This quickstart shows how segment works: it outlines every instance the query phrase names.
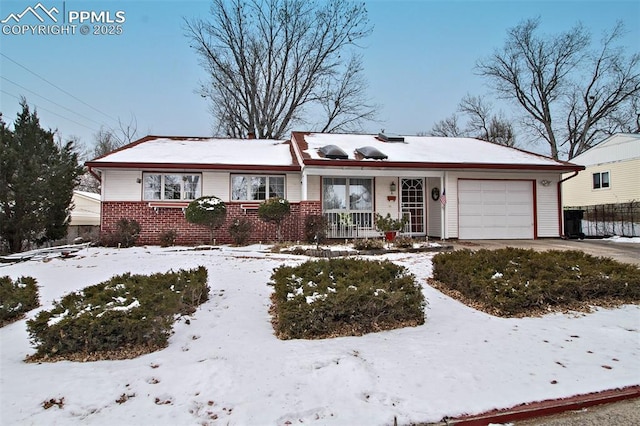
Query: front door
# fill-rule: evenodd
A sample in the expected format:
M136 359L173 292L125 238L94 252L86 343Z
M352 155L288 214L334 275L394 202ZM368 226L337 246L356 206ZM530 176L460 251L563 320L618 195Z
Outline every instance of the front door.
M424 194L424 179L418 178L412 178L408 179L404 178L401 181L401 215L409 217L409 230L412 235L425 235L425 226L426 220Z

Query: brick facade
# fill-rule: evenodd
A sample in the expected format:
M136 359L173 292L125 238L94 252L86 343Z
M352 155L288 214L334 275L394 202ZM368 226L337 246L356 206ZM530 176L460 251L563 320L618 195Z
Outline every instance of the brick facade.
M209 228L187 222L182 208L150 207L148 202L111 202L107 201L102 203L101 228L101 234L105 235L116 230L116 223L123 218L137 221L141 227L141 232L137 245L160 245L160 234L169 230L175 230L177 234L176 245L194 245L210 243L210 233ZM253 226L249 243L265 242L264 243L276 241L276 225L272 223L266 223L258 218L256 204L251 205L247 203L227 203L227 216L224 225L220 228L214 231L214 238L217 244L233 244L228 228L236 218L246 218L250 220ZM281 223L282 241L304 241L304 225L306 216L314 214L321 214L321 203L317 201L307 201L298 203L291 203L291 214Z

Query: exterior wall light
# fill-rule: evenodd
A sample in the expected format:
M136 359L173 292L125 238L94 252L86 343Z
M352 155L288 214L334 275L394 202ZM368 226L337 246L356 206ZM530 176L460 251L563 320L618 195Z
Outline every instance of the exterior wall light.
M391 194L395 194L396 189L396 185L395 181L392 181L390 185L390 190Z
M540 183L541 185L546 187L550 185L552 181L544 179L540 181Z

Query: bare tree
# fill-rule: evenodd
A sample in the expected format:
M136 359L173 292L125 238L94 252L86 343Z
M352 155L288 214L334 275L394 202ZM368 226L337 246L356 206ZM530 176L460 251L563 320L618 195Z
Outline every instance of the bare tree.
M101 127L98 132L94 134L95 143L92 151L90 155L94 158L100 157L109 153L137 139L137 119L132 115L127 125L122 120L118 120L119 125L118 129ZM80 178L80 182L77 189L89 192L100 193L100 183L97 178L86 171Z
M366 93L367 86L362 74L363 68L360 56L353 56L347 65L345 72L337 76L329 76L321 87L318 99L325 113L325 123L318 127L320 132L327 133L344 131L349 132L361 130L360 124L364 121L375 120L378 106L369 104Z
M471 137L507 146L515 146L515 135L511 123L503 117L501 113L497 115L492 113L492 105L484 101L478 96L466 95L460 102L458 106L458 111L447 118L435 123L430 133L433 136L456 137ZM460 123L460 116L457 114L461 112L466 119L466 123L463 128Z
M454 113L451 116L437 122L434 125L429 133L430 136L447 137L455 137L466 136L465 132L461 129L458 123L459 119L458 115Z
M501 113L495 114L491 113L493 108L492 104L485 101L479 96L466 95L461 101L458 107L458 111L466 115L468 119L465 134L472 137L506 146L515 146L515 136L512 124Z
M137 120L133 115L128 124L123 123L122 120L118 119L119 129L101 127L99 131L94 135L95 141L93 152L93 156L96 158L107 154L114 150L134 141L137 137Z
M522 107L525 118L524 124L548 143L551 157L558 159L561 152L566 154L570 159L590 148L604 131L607 120L614 115L640 91L639 54L635 53L626 59L621 49L615 45L622 35L622 24L618 24L604 37L599 50L591 51L591 36L580 24L566 32L553 36L538 36L539 19L526 21L509 30L504 47L488 58L477 63L479 74L488 78L501 98L512 100Z
M200 19L186 20L186 33L208 74L210 81L201 87L201 95L210 99L212 112L218 131L233 137L245 137L250 133L259 138L281 138L293 125L304 121L306 112L313 109L323 109L327 114L326 122L319 127L327 131L356 125L372 116L374 109L367 106L363 98L365 88L360 61L348 53L371 32L364 4L341 0L329 0L325 2L302 0L212 0L210 21Z

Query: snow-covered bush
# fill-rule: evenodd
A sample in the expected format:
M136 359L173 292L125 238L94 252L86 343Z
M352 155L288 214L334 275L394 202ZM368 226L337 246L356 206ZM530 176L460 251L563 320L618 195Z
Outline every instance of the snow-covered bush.
M203 196L191 202L187 207L185 211L185 217L188 222L206 226L211 230L211 241L213 241L214 230L220 228L225 222L227 212L226 205L220 198L213 196Z
M406 268L387 261L369 261L357 259L332 259L317 261L310 261L294 267L282 266L275 269L270 282L275 288L272 299L273 324L278 337L284 339L303 338L307 339L354 335L423 324L425 300L420 286Z
M192 314L198 305L208 300L207 270L203 266L194 269L147 276L126 274L114 277L107 281L64 296L51 310L40 312L34 319L27 321L27 328L32 342L37 350L35 360L53 356L64 356L79 354L103 353L105 358L117 357L131 349L137 354L150 352L166 346L175 316Z
M8 276L0 277L0 327L6 324L22 318L25 313L39 306L38 291L36 280L31 277L23 277L13 280Z

